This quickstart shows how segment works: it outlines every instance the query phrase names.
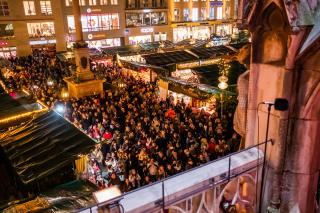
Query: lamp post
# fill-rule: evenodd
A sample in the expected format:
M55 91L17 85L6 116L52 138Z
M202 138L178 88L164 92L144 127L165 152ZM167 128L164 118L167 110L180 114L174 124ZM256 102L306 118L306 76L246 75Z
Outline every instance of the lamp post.
M225 76L223 75L218 78L219 81L218 88L221 89L220 97L221 109L221 119L223 115L223 91L228 88L228 78Z

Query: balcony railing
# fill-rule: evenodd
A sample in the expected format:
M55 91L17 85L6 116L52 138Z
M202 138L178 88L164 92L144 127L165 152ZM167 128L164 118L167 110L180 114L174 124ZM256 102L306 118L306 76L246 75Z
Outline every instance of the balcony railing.
M125 212L157 212L165 209L171 205L188 197L193 194L196 194L223 183L230 181L231 179L259 168L259 166L263 164L264 157L262 149L260 146L264 147L265 144L272 141L270 140L231 154L219 159L212 161L200 166L183 172L146 186L137 189L110 200L103 203L98 203L97 205L83 209L79 211L83 213L88 212L98 212L98 208L104 208L112 206L118 206Z

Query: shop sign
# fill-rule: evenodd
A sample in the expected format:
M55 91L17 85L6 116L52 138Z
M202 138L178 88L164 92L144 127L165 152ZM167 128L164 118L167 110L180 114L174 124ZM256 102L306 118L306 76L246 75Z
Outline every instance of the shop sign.
M154 31L153 28L142 28L141 31L141 33L152 33Z
M97 12L101 12L101 9L95 8L96 9L87 8L87 13Z
M222 6L223 4L223 2L221 1L213 1L215 2L210 2L210 6L212 7L213 6Z
M88 34L88 39L91 39L89 40L94 39L102 39L106 37L106 35L104 34Z
M55 44L56 42L56 40L34 40L29 42L31 46L32 45L38 45L51 44Z

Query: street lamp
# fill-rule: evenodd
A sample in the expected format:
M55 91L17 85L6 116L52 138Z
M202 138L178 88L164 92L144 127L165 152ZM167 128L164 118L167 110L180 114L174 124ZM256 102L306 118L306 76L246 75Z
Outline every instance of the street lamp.
M219 81L218 88L221 89L220 97L221 109L221 119L223 115L223 91L228 88L228 78L225 76L223 75L218 78Z

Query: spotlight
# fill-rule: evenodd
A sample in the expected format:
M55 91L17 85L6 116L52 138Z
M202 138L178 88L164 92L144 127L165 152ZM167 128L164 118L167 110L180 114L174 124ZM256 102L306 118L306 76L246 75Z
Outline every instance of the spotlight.
M60 104L56 106L56 110L59 114L63 114L65 112L65 108L64 105Z

